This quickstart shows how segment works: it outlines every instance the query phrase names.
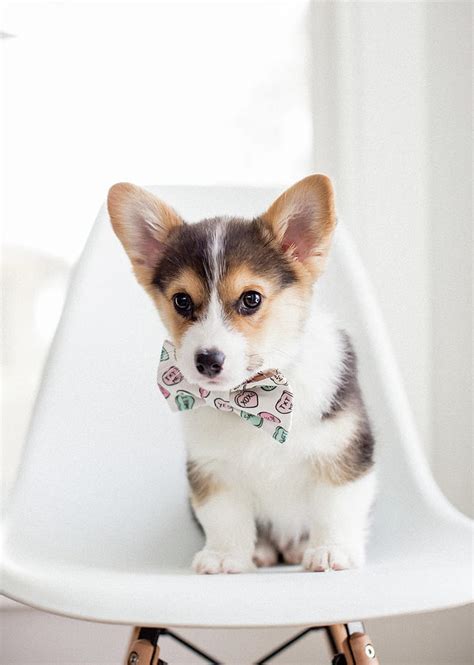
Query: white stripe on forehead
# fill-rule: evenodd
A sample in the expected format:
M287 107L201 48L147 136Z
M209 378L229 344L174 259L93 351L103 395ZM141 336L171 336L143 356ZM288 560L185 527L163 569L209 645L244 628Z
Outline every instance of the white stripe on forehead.
M211 272L212 272L210 284L210 298L205 320L211 331L220 327L225 326L225 317L223 308L218 293L218 284L223 272L223 245L224 229L221 223L215 224L214 234L212 239L211 256Z
M213 292L216 288L218 283L222 276L223 270L223 262L224 256L223 252L224 226L222 222L215 224L214 235L212 241L211 255L212 271L212 276L211 289Z
M211 329L215 329L215 327L225 325L225 320L224 311L218 293L218 285L223 273L223 243L224 231L222 223L217 222L213 230L213 235L210 241L210 271L209 280L210 296L208 308L204 320Z
M216 286L213 286L206 315L202 322L202 326L206 329L209 335L213 337L218 336L222 329L227 327L224 312L218 294Z
M210 292L209 303L206 314L202 323L209 332L210 336L219 338L228 327L228 323L224 311L219 295L218 288L219 282L223 275L224 263L224 240L225 230L222 222L219 222L215 225L210 254L210 262L211 273L209 282Z

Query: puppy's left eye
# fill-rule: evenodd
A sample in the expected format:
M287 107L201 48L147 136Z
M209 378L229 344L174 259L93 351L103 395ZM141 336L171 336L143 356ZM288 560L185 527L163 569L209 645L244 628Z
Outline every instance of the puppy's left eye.
M173 296L173 303L175 308L178 313L184 316L191 315L193 307L193 302L190 296L183 292L179 292Z
M246 291L241 295L239 303L239 308L242 314L251 314L258 309L262 301L262 297L260 293L256 291Z

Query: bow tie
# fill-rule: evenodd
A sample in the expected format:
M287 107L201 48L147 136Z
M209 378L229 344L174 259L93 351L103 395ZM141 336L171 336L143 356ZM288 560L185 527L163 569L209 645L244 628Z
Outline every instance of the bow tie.
M157 380L160 391L173 411L185 411L207 406L225 413L232 413L242 418L250 424L267 432L279 443L284 443L287 439L291 425L293 402L293 394L285 377L276 369L257 373L235 388L227 391L210 391L193 384L188 383L177 366L176 359L176 349L172 342L166 340L162 348Z

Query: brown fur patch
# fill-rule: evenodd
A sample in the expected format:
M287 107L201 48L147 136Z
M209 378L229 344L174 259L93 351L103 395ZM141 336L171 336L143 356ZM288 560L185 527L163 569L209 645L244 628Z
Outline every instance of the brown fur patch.
M235 329L246 335L263 334L263 329L270 310L272 300L279 291L280 287L277 277L261 275L244 264L230 268L219 283L218 292L227 318ZM251 315L241 315L237 308L241 295L247 291L258 291L262 296L262 302L259 308Z
M197 507L203 504L208 498L221 490L223 485L209 472L207 472L203 469L194 461L188 460L186 467L188 481L191 491L191 499L193 507Z
M196 307L196 315L199 316L207 307L209 294L201 277L191 268L184 265L166 285L164 290L158 290L154 284L149 282L142 284L154 303L160 313L164 323L172 335L176 343L179 343L186 330L192 325L196 318L188 319L178 314L175 309L173 302L173 296L178 293L184 292L190 295Z
M208 300L208 294L201 278L197 275L193 269L183 265L183 269L168 283L164 291L159 291L152 285L148 284L147 290L161 314L164 321L168 328L172 333L174 340L179 343L184 333L192 324L195 319L187 319L177 313L173 303L173 296L183 292L188 294L192 299L195 306L195 316L199 316L202 311L206 308Z
M267 276L263 275L256 270L249 267L244 263L230 268L220 281L218 288L219 294L224 303L233 303L237 302L243 292L250 290L255 290L259 292L266 298L279 288L279 284L276 276Z
M174 307L172 300L149 284L144 287L150 296L158 310L163 321L163 322L170 333L173 340L178 344L186 331L194 322L179 315L178 315Z
M336 485L343 484L364 475L373 465L374 439L372 434L369 420L358 381L357 357L349 336L343 331L339 331L344 347L343 367L328 409L321 414L322 425L334 426L337 433L338 423L343 423L345 419L353 418L354 424L353 432L347 433L347 444L336 456L318 459L314 464L316 472L319 478Z
M366 474L373 466L373 462L365 463L361 464L360 458L359 443L356 441L350 444L343 452L334 458L328 459L321 459L314 463L315 470L317 474L318 479L333 485L342 485L355 480Z
M348 441L341 451L334 455L320 456L312 461L313 470L318 480L335 485L342 485L366 474L374 465L373 457L374 439L364 410L358 411L359 407L354 404L354 409L348 408L346 412L342 410L332 418L332 422L337 426L337 420L350 417L354 417L354 430L348 436Z
M282 289L277 275L263 275L244 264L229 269L220 282L218 288L220 298L223 304L226 317L231 323L232 327L242 333L248 340L252 349L257 350L260 342L265 339L268 326L285 330L285 321L290 315L293 320L303 318L306 314L307 304L311 291L311 285L305 277ZM252 290L259 292L263 298L262 303L256 312L250 315L241 315L235 306L243 293Z
M187 266L183 266L182 270L168 283L164 291L164 295L171 301L174 295L180 292L184 292L191 296L194 303L198 308L202 307L208 295L206 288L202 280L196 272Z

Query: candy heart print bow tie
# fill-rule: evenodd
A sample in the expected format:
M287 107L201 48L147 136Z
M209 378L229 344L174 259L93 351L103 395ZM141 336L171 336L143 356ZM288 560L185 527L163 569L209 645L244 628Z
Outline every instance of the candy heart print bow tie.
M250 424L267 432L279 443L284 443L287 439L291 425L293 402L293 394L284 376L277 370L273 369L263 372L259 372L235 388L229 391L208 391L194 384L188 383L177 366L175 345L167 340L163 345L158 372L158 385L170 408L175 411L184 411L207 406L223 412L231 412L245 420Z

